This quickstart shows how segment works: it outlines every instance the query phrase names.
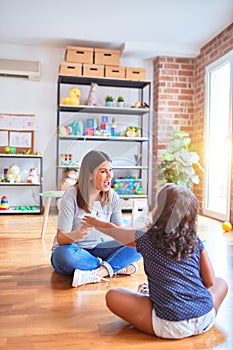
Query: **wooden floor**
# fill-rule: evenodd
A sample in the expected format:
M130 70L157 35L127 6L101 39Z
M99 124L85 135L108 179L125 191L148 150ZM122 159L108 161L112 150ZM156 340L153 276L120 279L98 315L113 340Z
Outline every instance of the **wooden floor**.
M136 350L147 349L166 350L176 346L180 350L216 349L227 350L233 349L233 252L232 248L233 240L233 232L223 233L220 222L200 217L199 224L201 238L205 240L205 244L213 263L217 275L224 277L229 282L229 293L222 306L217 317L215 326L206 334L182 340L174 341L164 340L144 334L131 327L108 311L105 305L104 297L107 290L112 287L120 286L136 290L139 283L146 281L141 261L139 272L134 276L120 276L113 278L108 282L104 282L82 286L78 288L71 288L71 279L60 276L53 271L50 265L50 250L54 234L56 230L56 215L50 214L45 240L40 240L40 232L42 224L42 215L0 215L0 270L1 274L0 297L0 349L7 349L37 350L46 349L67 349L96 349L132 349Z

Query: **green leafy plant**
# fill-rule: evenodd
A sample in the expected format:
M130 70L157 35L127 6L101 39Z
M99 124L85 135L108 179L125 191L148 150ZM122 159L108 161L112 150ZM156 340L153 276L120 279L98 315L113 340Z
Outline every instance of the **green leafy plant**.
M173 183L177 185L181 185L191 189L193 188L193 184L199 184L199 177L196 173L195 169L199 168L202 172L204 169L199 162L200 156L195 152L191 151L191 140L188 133L181 131L173 131L171 134L172 138L170 143L168 147L162 156L162 161L158 167L158 181L155 187L158 187L164 184L169 182Z
M108 95L107 97L106 95L105 101L108 102L113 102L113 100L114 100L112 96Z
M119 96L117 100L117 102L124 102L124 100L123 96Z

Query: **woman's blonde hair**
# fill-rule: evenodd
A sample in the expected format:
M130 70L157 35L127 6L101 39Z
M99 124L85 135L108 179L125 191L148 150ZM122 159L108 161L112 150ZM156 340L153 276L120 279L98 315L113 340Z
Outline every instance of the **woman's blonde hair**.
M78 207L84 210L89 213L92 212L89 205L90 199L90 179L92 176L95 169L101 164L106 161L112 162L111 158L103 151L92 150L83 157L79 173L79 178L76 184L77 191L77 203ZM100 192L101 198L101 203L105 204L109 202L110 198L110 191Z

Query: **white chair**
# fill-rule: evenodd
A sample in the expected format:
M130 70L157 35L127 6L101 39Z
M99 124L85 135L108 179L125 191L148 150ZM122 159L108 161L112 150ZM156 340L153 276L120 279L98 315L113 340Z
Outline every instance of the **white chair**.
M136 229L142 228L145 226L145 222L147 217L149 208L148 207L147 200L145 199L133 199L132 212L131 222L131 226Z

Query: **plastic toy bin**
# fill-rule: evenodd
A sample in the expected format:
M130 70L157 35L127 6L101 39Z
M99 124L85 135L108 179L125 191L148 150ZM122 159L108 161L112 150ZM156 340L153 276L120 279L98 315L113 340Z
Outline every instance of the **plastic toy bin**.
M143 194L142 181L142 179L140 178L115 178L113 182L113 189L120 195L139 195Z

